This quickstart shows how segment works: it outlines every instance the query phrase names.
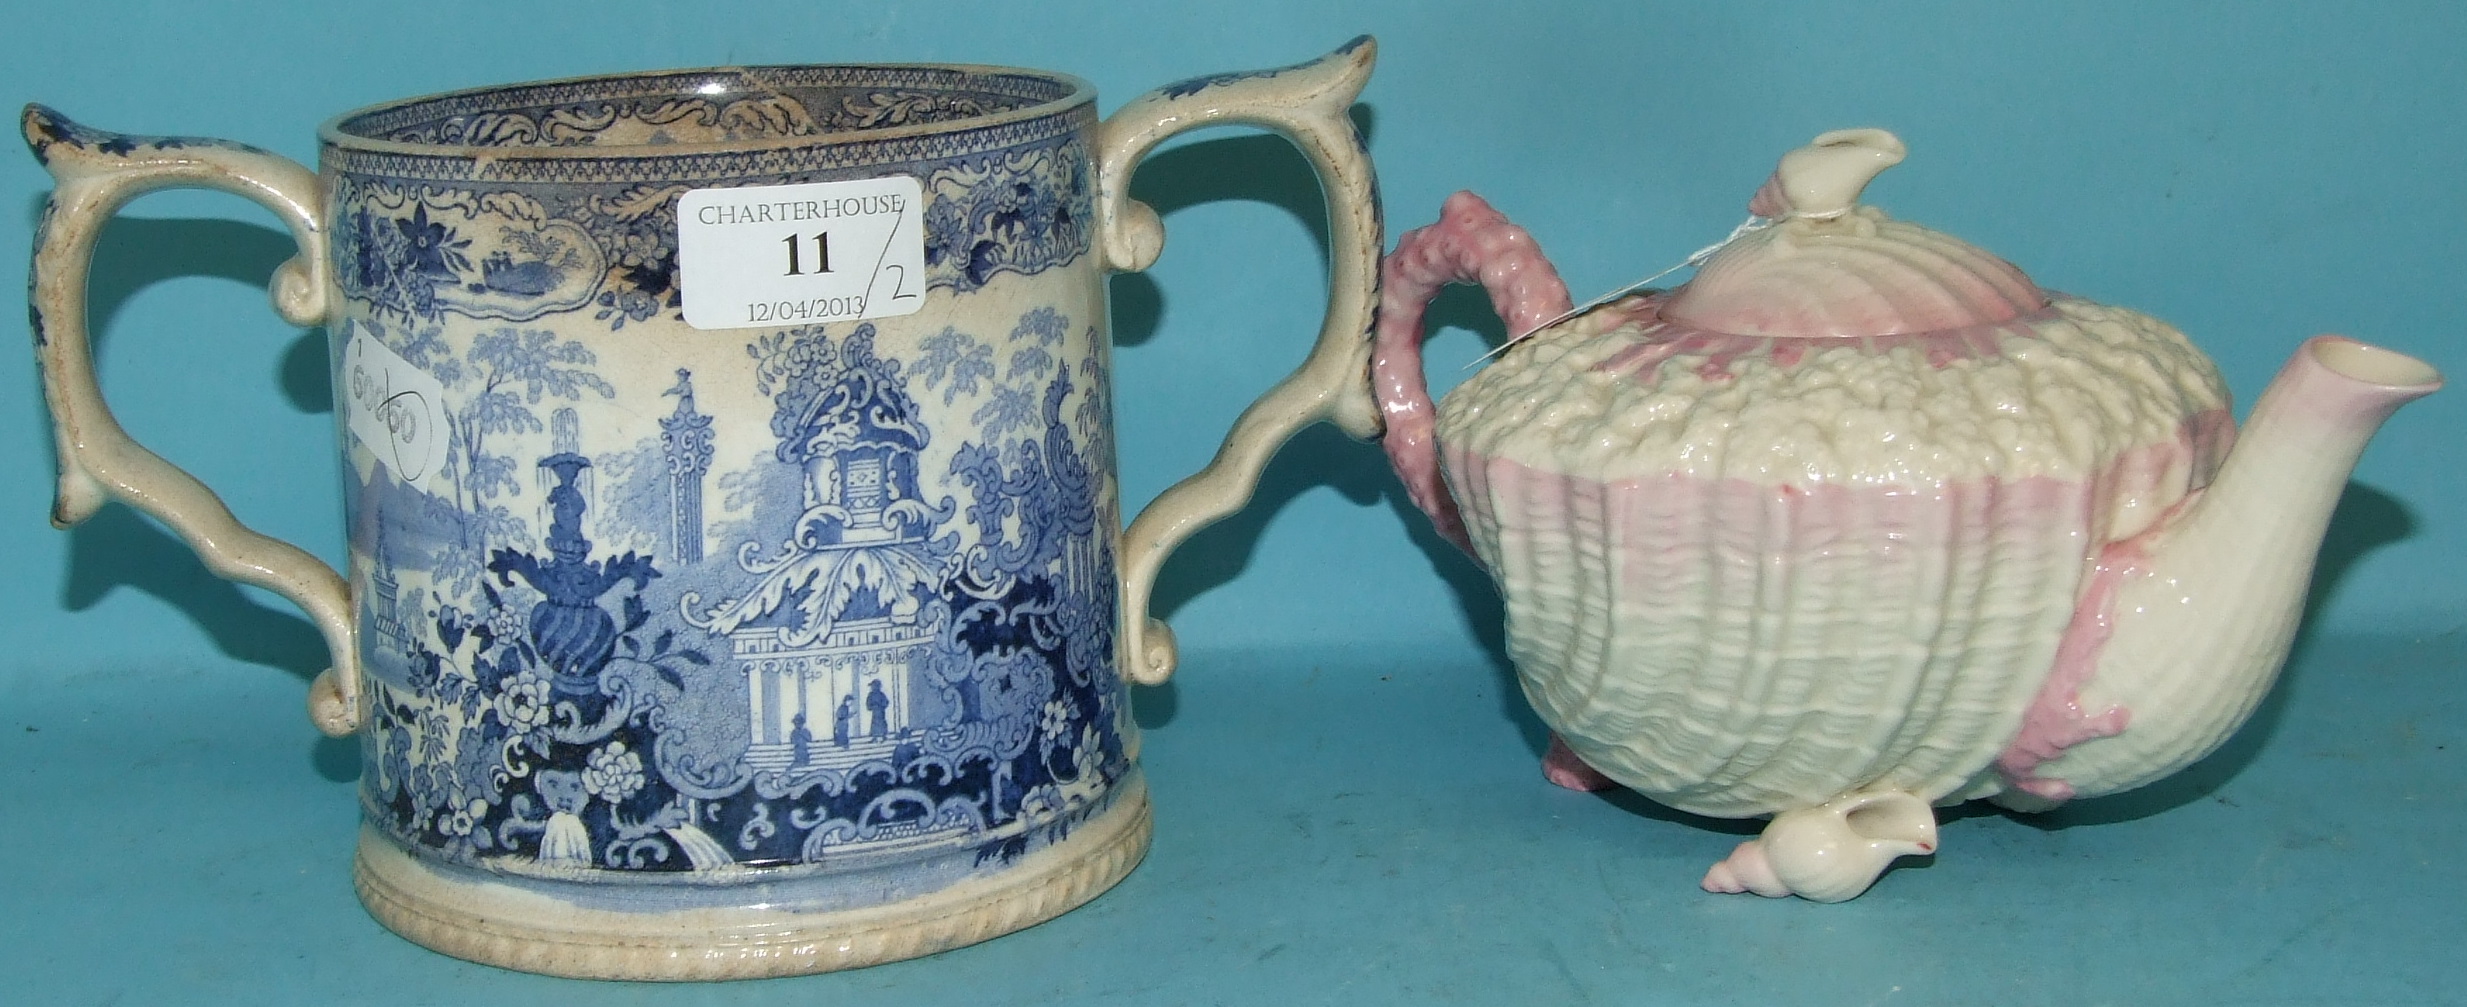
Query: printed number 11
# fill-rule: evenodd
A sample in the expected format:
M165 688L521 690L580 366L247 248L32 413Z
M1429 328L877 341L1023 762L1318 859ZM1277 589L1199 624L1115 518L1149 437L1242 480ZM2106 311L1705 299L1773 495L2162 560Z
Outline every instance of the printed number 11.
M802 275L810 271L800 270L800 250L802 235L793 234L782 239L788 250L786 276ZM829 261L828 232L823 232L811 236L816 248L817 266L809 272L818 274L831 272Z

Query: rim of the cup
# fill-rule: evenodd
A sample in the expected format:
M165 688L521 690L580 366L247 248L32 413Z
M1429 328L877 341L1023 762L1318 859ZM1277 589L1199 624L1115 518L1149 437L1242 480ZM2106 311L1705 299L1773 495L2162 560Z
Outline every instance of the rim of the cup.
M321 144L339 149L387 154L451 158L483 157L492 161L656 158L814 148L892 140L975 129L1047 117L1094 101L1095 86L1080 77L1065 73L994 64L923 62L849 62L839 63L730 65L583 75L474 87L399 99L360 107L329 118L317 129ZM381 139L344 130L345 123L425 103L531 89L594 83L724 74L738 77L767 70L810 71L831 69L951 71L971 75L1015 76L1043 80L1066 88L1061 97L1001 112L894 127L837 131L764 140L691 143L603 145L516 145L448 144ZM681 98L697 92L681 89L675 92Z

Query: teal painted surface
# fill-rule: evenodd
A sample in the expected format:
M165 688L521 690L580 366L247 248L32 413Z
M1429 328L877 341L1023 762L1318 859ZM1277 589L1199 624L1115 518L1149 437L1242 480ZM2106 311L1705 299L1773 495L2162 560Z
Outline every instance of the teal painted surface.
M1739 998L1747 991L1848 1002L2441 1002L2461 995L2462 710L2467 666L2467 392L2451 391L2404 410L2368 453L2332 530L2311 635L2288 688L2221 758L2156 794L2081 808L2053 829L1983 814L1947 826L1943 858L1841 908L1703 897L1692 882L1738 838L1645 807L1547 789L1532 768L1539 739L1500 677L1496 597L1403 500L1376 450L1319 427L1282 453L1252 506L1172 561L1158 593L1190 657L1180 686L1144 696L1159 849L1120 891L1053 924L983 947L868 973L687 992L600 988L595 998L718 1002L885 991L919 1001L1329 1002ZM1383 46L1364 112L1395 232L1430 220L1447 192L1472 187L1534 231L1582 296L1655 271L1726 232L1780 152L1837 125L1892 127L1914 152L1869 192L1877 205L2003 253L2048 286L2167 317L2216 355L2243 405L2306 334L2344 330L2467 375L2467 233L2453 204L2467 169L2467 9L2442 4L2151 4L1495 4L1275 0L1207 8L1125 3L604 3L263 4L227 12L128 2L12 5L0 91L114 130L218 135L311 159L315 123L348 108L429 91L583 73L737 62L959 59L1065 69L1096 82L1104 109L1188 74L1295 62L1370 30ZM172 538L118 506L69 534L47 529L51 448L28 353L0 353L0 549L14 574L0 585L0 794L15 811L0 841L0 969L68 1002L323 999L490 1002L583 992L441 959L383 935L349 899L351 749L315 740L300 714L302 682L325 663L314 631L283 602L212 579ZM105 387L131 431L223 490L243 519L337 559L342 539L322 335L286 327L265 308L264 278L291 250L269 216L229 197L151 195L105 236L94 299ZM1320 310L1316 191L1283 141L1228 129L1167 149L1134 187L1165 215L1171 239L1153 272L1115 280L1125 502L1134 506L1204 462L1237 412L1303 355ZM1432 375L1445 388L1497 332L1477 296L1443 301ZM23 238L49 182L25 156L0 157L0 220ZM0 277L23 274L24 241L0 239Z
M1315 652L1199 655L1178 685L1139 696L1156 817L1155 849L1121 886L1078 911L991 943L854 973L677 989L547 979L465 964L396 940L362 913L350 894L351 750L317 738L296 714L296 682L203 663L133 675L109 687L90 677L0 691L0 761L13 808L52 810L66 843L13 824L0 832L10 911L0 915L0 969L44 992L21 1003L432 1003L1369 1004L2212 1004L2423 1005L2461 1002L2459 895L2467 889L2457 838L2467 830L2467 633L2436 638L2322 637L2309 641L2284 693L2220 756L2150 790L2036 819L1972 811L1943 826L1941 855L1891 872L1865 897L1835 906L1698 893L1694 883L1747 829L1548 786L1537 771L1542 738L1494 665L1442 655Z

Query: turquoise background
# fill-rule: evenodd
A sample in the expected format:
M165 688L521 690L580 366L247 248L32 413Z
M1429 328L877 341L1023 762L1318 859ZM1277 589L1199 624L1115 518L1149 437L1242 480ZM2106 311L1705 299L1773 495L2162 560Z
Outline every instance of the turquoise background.
M1181 680L1138 697L1160 816L1157 853L1117 892L1052 924L989 945L859 974L684 991L567 985L448 961L384 935L349 900L352 747L315 738L298 697L325 659L315 632L281 599L214 580L173 537L120 506L65 534L47 528L52 444L28 353L0 354L0 505L0 832L0 974L59 1002L257 1000L732 1002L788 996L891 1002L1633 1002L2052 1003L2131 1002L2433 1003L2459 1000L2467 647L2467 392L2408 406L2367 453L2334 521L2310 624L2284 687L2221 756L2153 790L2030 820L1974 811L1946 825L1944 856L1843 907L1700 896L1693 882L1745 828L1546 787L1532 769L1542 736L1505 677L1495 595L1404 501L1377 450L1316 427L1279 454L1249 510L1198 537L1167 567L1159 595L1189 657ZM1204 7L1147 3L492 3L195 5L88 0L0 7L0 92L114 131L218 135L313 160L315 124L345 109L430 91L587 73L748 62L959 60L1063 69L1094 81L1104 110L1174 78L1304 60L1368 30L1382 51L1362 106L1394 233L1429 221L1448 192L1473 188L1534 232L1581 297L1654 272L1727 232L1779 153L1828 128L1876 124L1900 133L1913 155L1869 190L1871 202L2004 254L2047 286L2169 318L2216 356L2242 406L2306 334L2339 330L2465 373L2467 9L2444 4L1473 3L1277 0ZM338 560L342 536L323 340L273 317L262 284L292 247L268 214L230 196L150 195L110 229L96 264L94 306L104 387L133 434L218 487L245 521ZM1324 229L1306 165L1277 138L1224 129L1169 146L1133 186L1166 217L1170 242L1153 271L1115 281L1122 489L1133 507L1206 461L1232 417L1302 357L1322 307ZM1459 291L1439 306L1432 379L1443 388L1499 333L1478 296ZM24 238L50 185L30 156L0 157L0 216ZM0 240L0 276L25 269L23 240Z

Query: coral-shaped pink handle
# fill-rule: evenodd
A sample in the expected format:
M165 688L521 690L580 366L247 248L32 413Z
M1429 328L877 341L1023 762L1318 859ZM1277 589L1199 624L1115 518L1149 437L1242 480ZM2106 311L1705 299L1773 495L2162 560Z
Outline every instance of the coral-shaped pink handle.
M1529 234L1471 192L1459 192L1447 199L1438 222L1406 233L1382 263L1380 303L1369 378L1387 428L1381 443L1412 501L1431 518L1440 536L1471 552L1461 515L1441 476L1434 441L1435 408L1429 396L1422 363L1423 320L1428 304L1441 288L1454 282L1478 283L1485 288L1512 338L1567 312L1572 303L1562 280Z

